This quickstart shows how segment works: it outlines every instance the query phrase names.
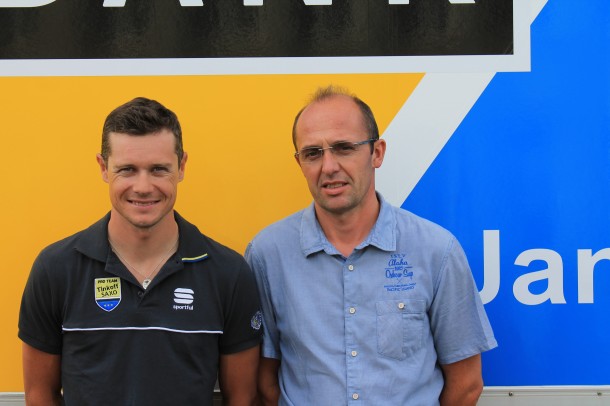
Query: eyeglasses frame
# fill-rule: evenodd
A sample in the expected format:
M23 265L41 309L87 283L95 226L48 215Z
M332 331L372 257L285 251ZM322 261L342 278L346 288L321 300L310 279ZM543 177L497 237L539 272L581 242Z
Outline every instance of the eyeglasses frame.
M298 159L300 163L301 161L299 155L305 151L309 151L314 150L321 152L320 158L322 158L326 150L331 150L331 153L334 147L335 149L336 144L344 144L346 143L356 147L367 144L373 143L379 140L379 138L370 138L364 141L356 142L352 143L348 141L339 141L330 146L325 148L319 147L310 147L302 148L301 150L294 153L294 157ZM303 161L307 163L312 163L317 161L317 159L313 161Z

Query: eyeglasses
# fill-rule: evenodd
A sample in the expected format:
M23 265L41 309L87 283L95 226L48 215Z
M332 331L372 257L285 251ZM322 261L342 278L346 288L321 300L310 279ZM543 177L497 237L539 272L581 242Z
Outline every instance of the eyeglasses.
M294 154L301 162L309 163L313 163L319 160L323 155L326 150L330 150L336 157L348 157L354 154L358 150L359 146L375 142L378 139L369 139L364 141L354 143L345 141L337 142L326 148L314 147L307 147L302 149Z

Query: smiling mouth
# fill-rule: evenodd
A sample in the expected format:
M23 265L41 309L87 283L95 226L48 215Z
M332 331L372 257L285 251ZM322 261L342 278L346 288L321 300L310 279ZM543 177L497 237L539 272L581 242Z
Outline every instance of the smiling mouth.
M130 200L129 202L134 205L140 207L146 207L151 206L159 202L157 201L144 201L146 202L140 201L136 201Z

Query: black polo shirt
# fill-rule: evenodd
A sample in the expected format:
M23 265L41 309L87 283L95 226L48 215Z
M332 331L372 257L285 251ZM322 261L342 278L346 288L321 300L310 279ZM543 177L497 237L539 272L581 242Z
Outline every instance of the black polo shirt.
M36 259L23 295L19 321L19 338L40 351L61 355L64 400L67 405L212 405L212 394L217 375L219 355L238 352L256 346L260 340L260 307L254 277L241 255L201 234L197 228L175 213L179 229L179 248L161 269L145 291L109 247L107 228L110 214L85 230L45 248Z

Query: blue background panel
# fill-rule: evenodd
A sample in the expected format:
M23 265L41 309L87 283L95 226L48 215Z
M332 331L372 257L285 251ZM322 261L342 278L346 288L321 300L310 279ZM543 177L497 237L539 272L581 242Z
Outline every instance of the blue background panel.
M601 260L594 269L594 304L579 303L577 251L588 248L594 252L610 247L610 2L603 0L580 2L549 0L532 27L532 71L525 73L498 73L402 207L442 224L456 235L467 252L479 289L483 288L483 230L500 230L500 292L486 307L499 344L498 348L483 355L484 383L489 386L554 385L609 385L608 364L610 357L610 260ZM519 276L547 268L549 264L542 260L531 262L528 267L515 265L516 257L530 249L548 249L556 252L562 259L564 305L546 302L536 305L523 304L513 294L513 285ZM540 280L528 286L533 295L548 290L547 280Z

